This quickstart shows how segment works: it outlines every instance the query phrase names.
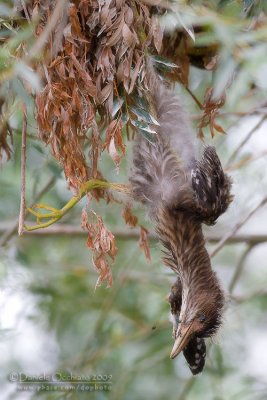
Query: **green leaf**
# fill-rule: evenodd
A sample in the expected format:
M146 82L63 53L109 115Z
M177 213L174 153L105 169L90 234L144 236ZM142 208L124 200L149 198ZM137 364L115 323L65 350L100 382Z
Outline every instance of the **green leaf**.
M137 116L139 120L159 126L159 124L152 115L145 111L145 110L137 108L138 107L132 106L128 108Z
M33 89L38 90L41 88L41 84L40 79L37 73L33 70L26 64L24 62L20 61L21 62L16 62L14 65L14 69L19 77L21 77L27 81L31 86Z
M129 116L127 112L123 112L122 119L121 118L122 127L124 127L128 121L129 120Z
M179 67L175 64L162 57L158 56L153 56L151 57L154 61L155 62L159 64L162 64L168 67L177 68Z
M149 127L149 125L144 122L133 120L131 120L132 125L134 125L140 132L150 143L154 144L155 141L154 140L150 134L151 133L152 133L156 134L157 132Z
M145 138L147 140L152 144L154 145L155 142L151 135L145 130L141 129L139 129L139 131Z
M9 30L16 34L17 34L17 31L11 26L9 22L4 20L1 18L0 19L0 23L4 26Z
M25 29L21 30L14 36L8 41L7 46L11 52L15 51L17 48L21 43L21 42L28 41L28 46L29 48L32 44L33 34L33 30L32 26L27 26Z
M28 105L28 104L30 105L32 101L32 96L29 95L24 86L22 82L19 78L14 78L10 80L10 86L13 91L14 91L15 95L22 99L25 104Z
M146 101L141 97L136 94L131 94L131 96L129 97L133 98L134 101L136 105L137 105L141 108L143 108L143 109L148 111L149 109L149 107Z
M144 130L147 132L152 133L158 133L150 127L147 123L135 120L131 120L131 122L136 128Z
M120 99L116 98L113 103L112 115L113 119L123 105L125 100L123 97L120 97Z
M181 25L186 31L193 41L195 41L195 37L193 28L192 24L189 28L188 24L185 23L184 19L183 19L178 11L175 12L175 13L179 22Z

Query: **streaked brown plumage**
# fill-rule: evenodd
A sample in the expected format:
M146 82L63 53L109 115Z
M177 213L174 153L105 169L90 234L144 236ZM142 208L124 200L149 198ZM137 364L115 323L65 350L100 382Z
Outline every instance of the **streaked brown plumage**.
M202 223L213 224L221 213L225 211L233 198L230 194L231 182L229 178L223 171L221 164L214 147L210 146L205 147L202 159L198 162L195 157L195 150L192 134L183 110L174 94L162 84L150 65L148 65L150 95L154 105L159 126L153 137L153 145L139 134L135 141L133 156L133 164L129 178L134 199L143 203L146 207L149 217L154 221L157 234L165 249L163 260L177 275L177 279L171 290L169 300L173 322L173 334L175 341L171 355L173 359L182 349L193 375L201 372L205 363L205 346L204 339L215 334L220 326L224 302L224 295L215 273L211 267L210 259L205 247L205 242L202 231Z

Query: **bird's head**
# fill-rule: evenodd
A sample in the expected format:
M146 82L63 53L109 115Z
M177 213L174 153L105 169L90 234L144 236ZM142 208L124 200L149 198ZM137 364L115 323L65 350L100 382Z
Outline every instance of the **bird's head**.
M178 321L176 316L177 326L175 334L175 342L170 357L172 359L176 357L188 344L192 337L202 338L206 338L210 337L216 333L221 323L222 313L224 305L224 296L214 273L209 282L206 282L206 287L200 283L200 287L197 288L190 284L190 290L183 290L182 297L182 301Z

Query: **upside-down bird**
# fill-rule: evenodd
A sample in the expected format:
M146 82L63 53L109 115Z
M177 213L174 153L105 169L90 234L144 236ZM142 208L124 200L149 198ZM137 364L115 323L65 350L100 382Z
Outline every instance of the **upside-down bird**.
M201 161L196 160L194 141L187 119L178 99L159 79L148 63L148 90L159 125L152 136L153 142L150 142L140 134L135 139L133 154L133 163L129 178L133 198L146 206L148 216L154 223L157 235L164 247L163 262L178 275L168 298L172 315L174 344L170 358L175 358L182 350L193 375L202 371L205 363L206 348L204 339L210 337L216 333L221 323L225 299L224 294L217 277L212 269L202 230L202 222L211 225L226 210L233 197L230 193L231 180L224 172L214 146L205 146Z

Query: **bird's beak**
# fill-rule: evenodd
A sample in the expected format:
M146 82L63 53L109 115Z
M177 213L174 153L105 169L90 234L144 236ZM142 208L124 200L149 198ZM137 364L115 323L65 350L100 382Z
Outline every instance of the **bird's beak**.
M181 326L181 328L179 330L178 335L174 343L174 345L172 351L170 355L170 358L173 359L182 351L187 344L188 342L193 329L194 323L194 321L192 321L190 325L185 327L186 326Z

